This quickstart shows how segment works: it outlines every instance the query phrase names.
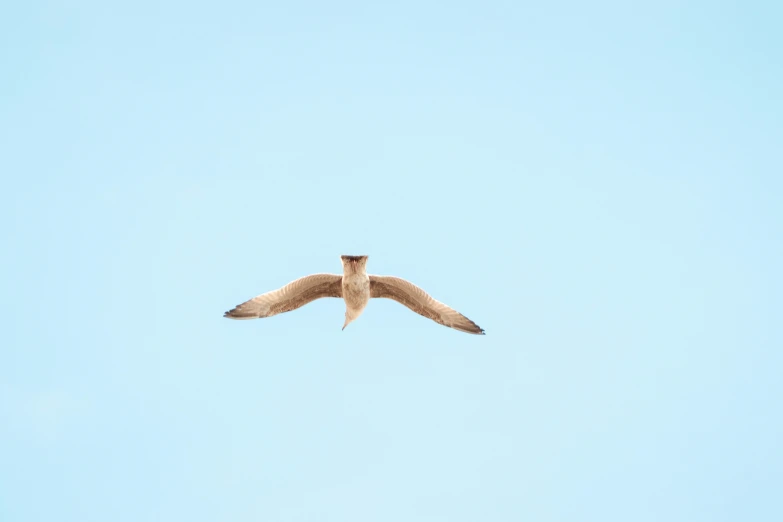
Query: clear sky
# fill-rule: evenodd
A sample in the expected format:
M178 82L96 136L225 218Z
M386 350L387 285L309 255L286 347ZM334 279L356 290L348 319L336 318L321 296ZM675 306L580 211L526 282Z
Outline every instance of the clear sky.
M3 522L276 521L574 521L783 521L782 249L783 237L783 8L781 2L212 2L7 2L0 10L0 224L2 235L0 318L0 518ZM468 335L430 322L392 301L375 301L343 332L344 304L331 298L273 318L240 322L222 318L225 309L312 272L340 272L340 254L369 254L369 271L407 278L486 328L487 336Z

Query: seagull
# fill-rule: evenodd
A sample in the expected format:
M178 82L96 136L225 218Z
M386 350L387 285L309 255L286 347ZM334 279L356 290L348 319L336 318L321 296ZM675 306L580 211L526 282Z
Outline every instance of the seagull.
M269 317L294 310L317 299L326 297L343 298L346 304L345 321L342 329L361 315L371 298L387 298L397 301L417 313L442 325L467 333L484 335L485 331L472 321L455 310L436 300L419 287L403 279L391 276L368 275L366 271L367 255L354 256L342 254L343 275L321 273L302 277L276 290L259 295L224 313L224 317L241 320Z

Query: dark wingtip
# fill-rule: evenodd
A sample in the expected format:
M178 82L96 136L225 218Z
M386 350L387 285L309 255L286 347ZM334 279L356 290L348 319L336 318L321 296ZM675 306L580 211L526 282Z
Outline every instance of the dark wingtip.
M243 316L239 314L236 308L234 308L224 313L222 317L227 318L233 319L242 318Z

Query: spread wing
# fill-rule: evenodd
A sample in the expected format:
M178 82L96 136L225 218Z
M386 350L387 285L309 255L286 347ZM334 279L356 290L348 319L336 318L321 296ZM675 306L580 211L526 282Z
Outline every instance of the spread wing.
M484 334L484 330L469 319L446 305L434 299L419 287L405 280L395 277L387 276L369 275L371 298L387 298L392 299L404 305L413 311L442 325L472 334Z
M250 319L267 317L294 310L316 299L327 297L342 297L342 276L333 274L314 274L296 280L276 290L260 295L237 306L223 315L232 319Z

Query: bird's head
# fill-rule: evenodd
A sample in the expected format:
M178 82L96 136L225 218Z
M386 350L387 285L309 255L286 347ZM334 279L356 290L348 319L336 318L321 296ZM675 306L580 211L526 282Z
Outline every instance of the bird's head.
M366 271L366 264L368 257L367 255L352 256L350 255L342 255L341 258L345 274L362 273Z

